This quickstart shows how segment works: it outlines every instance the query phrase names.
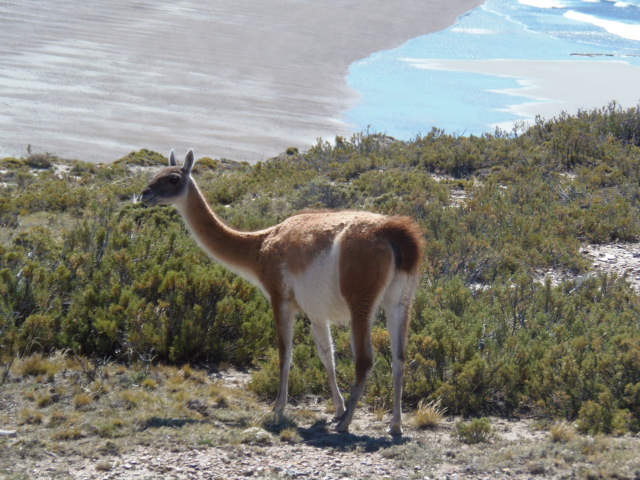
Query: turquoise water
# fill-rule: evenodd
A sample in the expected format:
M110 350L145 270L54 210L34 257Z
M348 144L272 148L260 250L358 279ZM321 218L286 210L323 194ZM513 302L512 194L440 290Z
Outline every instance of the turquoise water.
M397 138L407 140L428 132L434 127L442 128L448 133L477 135L495 130L495 125L521 121L523 117L508 110L511 105L542 100L503 94L495 90L519 87L517 79L485 74L424 68L424 62L431 60L511 60L622 61L640 67L640 0L629 0L624 2L564 0L489 0L483 5L460 17L456 24L442 31L416 38L395 49L376 53L352 65L347 79L350 86L362 96L360 102L345 115L348 122L359 128L386 133ZM616 82L611 78L612 98Z

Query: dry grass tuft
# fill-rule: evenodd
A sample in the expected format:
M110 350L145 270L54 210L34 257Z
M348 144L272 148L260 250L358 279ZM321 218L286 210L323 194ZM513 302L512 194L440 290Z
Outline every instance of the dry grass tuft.
M140 403L148 400L148 395L146 391L143 390L127 389L119 392L118 396L120 403L125 410L131 410L137 408Z
M228 397L225 394L221 393L217 393L219 394L212 395L211 399L213 404L215 408L229 408L229 405L230 406Z
M185 378L179 373L177 373L170 376L165 383L166 386L170 392L177 392L183 390L186 386Z
M81 392L83 393L78 393L74 398L74 407L77 409L82 409L87 407L93 402L93 398L89 395L87 393Z
M295 428L289 427L281 430L279 437L281 441L291 444L296 444L301 442L302 438L297 429Z
M549 438L551 442L556 443L565 443L575 438L576 432L574 426L567 422L558 422L551 426L549 430Z
M389 409L384 408L384 406L381 406L376 408L372 411L377 421L382 421L387 414L391 413Z
M188 364L184 364L179 372L179 373L184 379L188 379L194 376L195 372L193 368Z
M158 382L151 378L147 378L142 381L141 386L146 389L149 390L156 390L158 387Z
M184 364L178 373L184 380L189 380L198 384L202 384L206 383L206 372L196 370L188 364Z
M85 435L79 427L75 426L70 426L70 427L58 431L53 434L52 438L55 440L64 441L77 440L85 437Z
M62 411L56 410L52 412L51 411L47 425L48 427L53 428L57 427L67 422L67 417Z
M390 414L390 410L386 407L386 403L384 399L380 398L376 398L373 403L371 410L377 421L382 421L386 415Z
M42 423L44 416L41 412L35 410L27 409L23 409L20 413L20 422L23 424L37 425Z
M284 430L289 429L297 429L297 424L294 418L290 415L286 413L284 414L277 414L273 412L268 412L268 413L255 417L251 424L254 426L262 428L267 431L278 434Z
M116 438L123 435L123 431L127 424L121 418L117 417L102 422L98 422L96 430L99 437L106 438Z
M602 435L598 435L594 437L588 437L580 438L577 445L578 448L581 453L586 456L594 456L599 455L610 450L611 442L610 438Z
M35 391L31 390L28 391L23 393L23 395L24 399L30 401L35 402L36 400L36 396Z
M441 399L425 403L423 399L419 402L418 407L413 417L413 422L416 427L420 429L430 429L437 428L443 421L446 409L441 406Z
M45 358L40 354L36 354L23 359L16 364L16 370L18 374L25 376L42 377L46 376L48 380L52 380L54 376L62 370L62 366L61 363L57 357Z
M36 403L40 408L44 408L51 405L56 401L56 397L55 396L48 392L44 392L37 396Z
M325 404L324 412L331 415L335 414L336 410L335 411L335 406L333 403L332 399L328 399L326 403Z
M300 422L314 423L321 420L322 416L317 412L313 410L305 408L301 408L296 410L292 412L292 416L297 420L302 421Z

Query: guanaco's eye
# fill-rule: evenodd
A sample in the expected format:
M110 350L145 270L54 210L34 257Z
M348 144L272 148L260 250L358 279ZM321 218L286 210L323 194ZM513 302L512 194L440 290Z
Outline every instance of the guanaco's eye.
M173 185L177 185L180 181L180 177L177 175L171 175L169 178L169 182Z

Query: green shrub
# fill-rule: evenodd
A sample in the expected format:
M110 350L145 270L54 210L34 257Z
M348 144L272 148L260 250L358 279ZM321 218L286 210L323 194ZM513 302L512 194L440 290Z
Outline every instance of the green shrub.
M144 167L163 166L168 165L168 159L161 154L145 149L143 149L136 152L132 152L114 162L115 165L134 166Z
M598 401L589 400L580 407L577 425L579 432L593 434L603 433L621 435L627 433L633 425L634 417L627 409L616 408L616 402L612 395L609 391L605 391L598 396Z
M280 371L277 350L273 349L267 354L267 359L262 365L261 369L253 374L248 388L259 397L265 399L274 400L277 396L278 392ZM289 377L289 396L294 398L299 397L306 391L303 384L300 366L293 362Z
M468 422L460 421L456 423L456 436L458 440L466 444L471 444L484 443L490 441L494 436L493 428L490 419L485 417L480 418L475 418Z
M52 168L55 158L51 153L46 152L41 154L30 154L24 161L25 164L31 168L38 169L47 169Z

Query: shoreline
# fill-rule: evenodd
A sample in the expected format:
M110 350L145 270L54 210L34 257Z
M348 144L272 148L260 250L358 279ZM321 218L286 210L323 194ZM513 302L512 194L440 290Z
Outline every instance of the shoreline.
M335 0L320 5L292 0L276 3L263 0L247 0L202 5L194 0L177 3L147 1L134 4L121 0L77 5L55 0L36 10L16 2L0 7L0 83L2 96L0 156L23 156L29 143L34 151L48 151L64 158L110 163L136 149L147 148L165 153L174 147L178 154L194 147L196 155L255 162L275 156L291 146L305 149L315 144L317 138L331 139L336 135L350 136L356 130L345 122L342 114L356 103L359 95L348 87L346 78L350 64L375 52L399 46L410 39L446 28L464 13L482 4L483 0L459 0L451 3L432 0L371 1L361 5ZM24 43L24 31L38 31L38 37Z

